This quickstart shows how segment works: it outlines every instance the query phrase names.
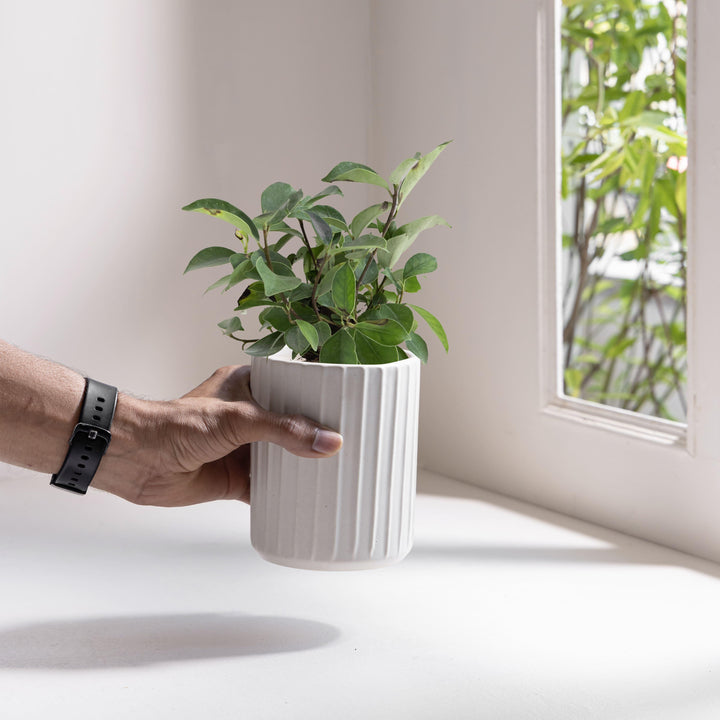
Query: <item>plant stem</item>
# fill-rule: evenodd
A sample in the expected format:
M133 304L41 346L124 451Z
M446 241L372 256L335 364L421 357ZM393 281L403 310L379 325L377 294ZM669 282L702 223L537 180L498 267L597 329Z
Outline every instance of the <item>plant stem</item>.
M393 189L391 207L384 226L381 232L381 237L385 238L389 228L396 214L399 198L400 186L394 184ZM372 251L372 252L363 270L356 283L356 294L358 293L364 279L377 253L377 248Z
M314 265L316 272L319 272L318 268L318 264L313 252L307 236L303 221L299 219L299 223L302 234L302 240L308 251L311 259Z

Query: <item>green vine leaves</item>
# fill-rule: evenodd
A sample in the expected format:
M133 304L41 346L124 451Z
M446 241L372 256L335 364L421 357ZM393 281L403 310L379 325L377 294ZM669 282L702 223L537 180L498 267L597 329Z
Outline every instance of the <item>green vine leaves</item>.
M224 335L243 343L244 351L253 356L269 356L288 346L294 355L310 361L349 364L379 364L403 360L409 352L427 362L428 344L418 332L418 319L437 336L446 351L450 348L442 323L426 309L406 302L406 297L421 290L420 278L437 270L437 259L426 253L412 254L401 267L400 261L421 233L437 226L451 227L441 216L431 215L399 225L396 218L401 205L447 145L446 141L425 155L418 153L399 164L386 180L369 166L352 162L339 162L322 180L327 186L311 197L283 182L274 183L261 192L261 213L253 218L227 201L207 197L189 204L182 209L214 216L232 225L239 248L215 246L202 249L190 260L185 271L226 265L227 273L210 285L206 291L242 287L234 312L241 314L253 307L260 307L259 319L264 335L257 340L238 336L245 330L238 314L218 323ZM390 198L365 208L348 221L330 201L344 194L336 182L364 183L382 187Z

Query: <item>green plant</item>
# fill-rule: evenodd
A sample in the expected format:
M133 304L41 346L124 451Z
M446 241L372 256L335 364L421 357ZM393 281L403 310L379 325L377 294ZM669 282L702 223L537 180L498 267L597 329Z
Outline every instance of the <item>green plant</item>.
M437 269L436 258L426 253L413 254L400 268L397 263L423 230L449 224L436 214L398 225L396 217L405 199L448 143L443 143L426 155L417 154L403 162L391 173L388 182L368 166L352 162L340 162L321 180L326 183L355 182L379 186L388 192L389 199L365 208L348 221L336 207L327 204L328 198L344 194L334 183L309 197L284 182L273 183L261 193L261 213L253 218L226 201L215 199L200 199L182 208L217 217L233 225L241 250L215 246L202 249L190 261L185 271L228 264L230 271L207 289L228 289L247 283L237 301L236 314L261 305L259 319L264 336L247 340L235 334L245 330L238 314L218 323L224 334L243 343L244 350L250 355L268 356L288 345L294 356L327 363L372 364L393 362L407 357L401 345L426 363L428 352L426 341L416 332L418 315L438 337L447 352L448 341L440 321L427 310L406 302L406 295L420 291L419 277Z
M649 0L564 0L562 27L563 138L562 193L566 205L563 238L566 285L564 291L564 381L567 395L672 419L685 416L686 344L686 188L687 142L685 117L687 40L686 3Z

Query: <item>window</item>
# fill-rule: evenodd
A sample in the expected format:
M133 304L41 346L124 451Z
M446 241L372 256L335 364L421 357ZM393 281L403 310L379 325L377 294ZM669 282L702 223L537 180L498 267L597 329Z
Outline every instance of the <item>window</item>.
M687 146L686 109L687 6L676 0L591 1L565 0L561 13L560 71L562 92L561 122L562 208L562 361L564 394L684 423L687 413L686 361L687 273Z

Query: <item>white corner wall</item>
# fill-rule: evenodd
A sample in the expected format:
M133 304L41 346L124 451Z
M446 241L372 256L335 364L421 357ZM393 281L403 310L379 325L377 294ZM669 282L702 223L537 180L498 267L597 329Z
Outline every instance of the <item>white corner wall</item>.
M353 0L249 1L217 0L127 0L112 2L47 0L33 3L3 2L0 29L0 63L4 69L0 180L4 207L0 245L0 337L36 353L45 355L129 391L154 397L173 397L200 382L219 365L247 361L238 344L223 337L215 324L232 314L235 297L201 293L219 274L211 269L181 276L188 259L203 246L231 244L234 240L230 227L204 216L180 212L180 207L200 197L218 196L256 213L262 188L281 178L308 191L321 187L320 178L341 158L362 161L367 157L370 120L370 4Z
M426 152L443 140L454 139L402 208L407 219L437 213L449 220L453 229L437 228L422 234L412 250L428 252L438 257L439 270L423 280L422 297L417 299L444 323L451 348L447 355L429 330L424 330L430 349L430 361L423 369L420 430L420 463L429 470L479 485L493 470L487 461L497 441L491 435L500 427L513 427L512 418L488 418L484 406L498 407L497 395L505 391L526 399L531 413L538 401L537 372L527 373L527 359L485 352L488 346L501 346L510 333L524 332L527 317L536 314L537 280L533 262L517 262L523 238L536 235L536 118L524 111L536 92L536 67L523 61L528 51L515 55L506 47L507 35L496 30L512 23L514 40L521 48L535 48L537 0L514 0L510 3L463 0L373 0L372 13L374 106L377 114L371 146L373 163L382 171L416 150ZM512 256L515 282L507 288L507 272L498 272L498 263L505 267ZM512 149L495 140L500 128L513 137Z

